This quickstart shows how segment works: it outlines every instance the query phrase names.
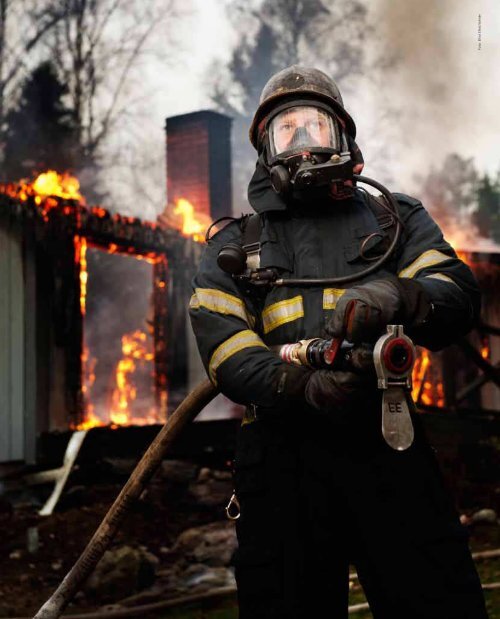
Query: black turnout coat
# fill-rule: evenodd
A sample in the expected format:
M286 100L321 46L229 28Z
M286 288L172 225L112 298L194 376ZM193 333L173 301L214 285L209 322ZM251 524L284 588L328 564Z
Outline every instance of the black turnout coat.
M320 288L277 287L269 290L263 300L250 295L216 264L220 248L227 243L241 243L241 223L237 221L229 224L209 241L193 284L194 291L190 304L190 316L202 359L210 379L228 397L238 403L269 407L281 405L276 390L276 376L285 365L268 347L326 335L323 329L345 289L325 286ZM361 254L362 241L372 236L366 247L375 256L386 246L389 231L382 228L364 193L358 189L352 199L306 204L287 204L274 193L263 170L258 167L250 186L249 200L262 219L260 266L277 268L283 278L319 278L338 277L360 271L368 264ZM405 194L395 193L404 227L399 246L391 260L366 278L348 285L355 286L390 275L417 280L425 290L434 307L433 318L426 326L410 333L415 342L435 350L443 347L469 331L479 308L479 290L469 267L460 260L420 201Z
M351 410L323 415L306 404L299 390L277 388L290 369L269 347L325 335L324 328L345 289L327 286L311 288L273 287L260 297L249 293L217 265L217 255L225 243L242 243L240 221L231 223L209 241L193 284L190 315L201 357L211 381L229 398L248 407L238 438L234 472L235 489L242 513L236 524L239 546L234 559L241 619L302 619L327 614L338 619L347 618L348 564L354 563L375 619L486 619L481 587L467 545L466 534L439 473L434 456L414 415L415 442L403 453L393 450L382 440L380 396L374 380ZM260 267L277 268L283 278L333 278L360 271L367 265L361 254L361 243L374 255L382 253L390 234L358 188L352 198L342 201L312 200L304 204L286 203L273 192L264 169L258 165L249 189L249 201L262 218ZM420 201L407 195L395 193L404 229L394 257L370 276L349 285L353 286L388 276L418 280L434 307L430 320L406 332L418 343L437 350L469 331L479 310L479 292L472 273L456 254Z

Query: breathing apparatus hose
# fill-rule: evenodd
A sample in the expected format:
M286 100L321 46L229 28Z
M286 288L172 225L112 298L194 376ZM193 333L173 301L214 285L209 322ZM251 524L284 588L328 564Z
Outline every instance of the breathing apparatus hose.
M310 278L304 279L284 278L275 280L272 285L275 286L302 286L300 287L331 285L337 285L352 282L363 278L379 269L383 264L389 260L398 244L400 239L403 225L398 213L398 206L396 201L388 189L378 182L370 178L363 176L354 174L352 178L356 181L368 184L379 190L387 201L387 205L384 201L380 201L381 206L395 219L395 234L389 246L382 256L374 261L371 265L360 271L345 276L332 278Z
M206 380L201 383L188 395L171 415L139 462L128 480L79 558L52 595L36 614L33 619L57 619L94 569L108 547L127 513L134 502L140 495L160 465L169 448L180 433L219 392L210 381Z

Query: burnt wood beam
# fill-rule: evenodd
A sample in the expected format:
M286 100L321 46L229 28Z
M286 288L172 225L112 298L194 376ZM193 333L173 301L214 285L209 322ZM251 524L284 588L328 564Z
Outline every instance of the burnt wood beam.
M494 366L481 356L481 355L471 343L465 338L461 338L458 343L464 352L483 372L487 378L487 380L490 380L500 387L500 370Z
M478 330L494 336L500 336L500 327L496 327L483 322L481 322L478 326Z
M490 380L487 375L483 373L481 376L479 376L473 381L464 387L457 393L456 398L457 403L461 402L485 384ZM500 370L500 362L492 367L497 370Z
M44 211L44 203L37 205L32 197L22 201L1 193L2 189L0 185L0 215L34 221L39 227L37 236L41 239L47 234L46 228L48 224L57 228L58 232L63 234L84 236L89 242L102 246L117 245L117 250L136 254L147 253L183 253L186 238L178 231L173 229L167 230L158 227L155 223L111 213L101 207L85 207L72 200L57 199L57 205Z

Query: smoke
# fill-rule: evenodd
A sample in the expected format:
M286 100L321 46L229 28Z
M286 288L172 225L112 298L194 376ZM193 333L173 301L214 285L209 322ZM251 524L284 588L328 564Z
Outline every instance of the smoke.
M500 17L491 0L457 2L456 0L427 0L396 3L389 0L378 0L373 6L379 40L385 57L394 61L383 73L371 95L370 106L377 110L385 107L386 121L383 127L372 127L373 116L364 124L361 116L359 124L371 134L379 132L379 139L368 143L365 154L369 166L372 162L376 173L381 169L380 144L390 136L390 151L392 178L397 184L394 190L413 192L419 187L414 175L423 175L432 167L440 164L449 153L473 158L480 172L497 172L500 162L495 136L500 126L496 109L500 90L497 69L500 59ZM481 21L481 42L477 41L479 21ZM384 97L388 98L390 110L386 105Z
M495 243L481 237L471 218L477 204L477 179L487 173L494 178L500 167L497 136L500 126L496 102L500 96L498 69L500 62L500 13L495 9L493 0L465 0L459 3L455 0L427 0L396 3L389 0L376 0L370 7L376 28L376 37L369 41L368 56L374 66L378 64L379 70L365 76L352 99L350 95L346 106L351 109L358 126L358 140L366 161L365 173L382 181L393 191L401 191L420 198L446 232L460 244L491 250L499 250ZM478 178L469 180L466 169L450 168L449 162L454 159L468 162ZM457 186L470 188L471 197L468 201L456 193ZM447 190L443 192L429 192L429 180ZM480 42L478 30L480 23L481 27Z

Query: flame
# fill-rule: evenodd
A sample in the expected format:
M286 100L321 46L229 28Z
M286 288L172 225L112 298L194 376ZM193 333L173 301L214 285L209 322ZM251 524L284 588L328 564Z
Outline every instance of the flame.
M419 349L419 353L412 374L412 399L418 404L420 403L429 406L436 406L440 407L444 406L444 389L442 380L434 376L433 367L431 364L431 356L428 350L424 349Z
M147 414L139 416L133 414L134 402L137 397L137 388L133 381L134 374L140 365L152 364L154 357L154 353L148 350L146 333L137 330L132 333L122 335L122 358L118 361L114 375L115 384L111 398L111 405L108 417L109 421L104 420L96 414L94 406L91 402L91 389L95 381L95 368L97 360L90 356L88 347L84 346L82 357L83 390L85 412L83 421L74 428L80 430L109 425L113 428L125 425L145 425L161 423L156 407L151 407Z
M484 338L482 344L481 348L480 353L483 359L488 360L490 360L490 347L488 338Z
M137 396L137 389L132 380L138 364L152 363L155 354L147 350L147 337L144 332L137 330L132 333L123 335L122 340L122 359L118 362L115 374L115 386L111 400L110 422L115 425L145 425L159 422L158 414L154 408L150 410L148 415L144 417L134 417L132 413L132 406Z
M53 170L50 170L39 175L32 184L33 190L38 196L43 197L53 196L77 201L81 204L86 203L83 197L80 193L80 184L77 178L67 173L60 174Z
M79 266L80 294L80 307L82 316L84 316L86 312L86 303L87 287L88 275L86 254L87 250L87 242L86 238L78 236L74 236L75 252L75 260Z
M91 357L88 346L84 345L82 356L82 388L84 411L84 421L72 429L79 430L87 430L96 427L105 425L102 419L96 416L94 406L90 400L91 390L96 378L95 372L95 368L97 361L96 357Z
M26 202L30 196L34 198L36 204L51 208L57 205L57 201L51 200L52 197L61 198L67 200L74 200L83 205L85 204L85 199L80 193L80 184L77 178L66 172L61 174L53 170L49 170L40 174L32 181L24 178L17 183L9 183L0 185L0 191L12 197Z
M181 198L175 201L175 206L173 210L173 215L178 217L177 222L173 221L172 224L174 227L178 227L184 236L191 236L196 241L203 242L206 229L212 223L210 217L195 211L195 208L191 202L183 198Z

